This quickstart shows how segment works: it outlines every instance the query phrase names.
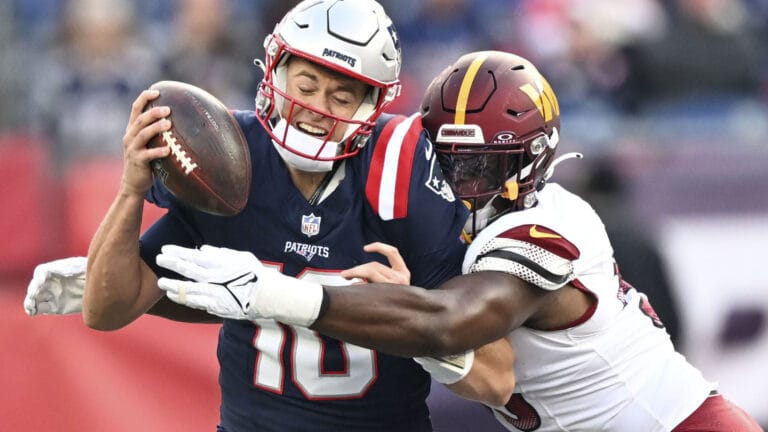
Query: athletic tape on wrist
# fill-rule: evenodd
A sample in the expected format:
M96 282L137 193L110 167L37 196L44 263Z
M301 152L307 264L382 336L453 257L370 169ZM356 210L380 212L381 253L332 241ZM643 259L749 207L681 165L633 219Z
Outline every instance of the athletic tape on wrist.
M415 357L414 360L422 366L426 371L430 373L433 379L443 384L453 384L464 378L470 371L472 367L474 359L474 351L471 350L464 353L437 358L425 357Z
M322 285L313 282L309 282L283 275L275 270L269 270L259 275L258 287L254 291L249 308L249 319L271 318L286 324L308 327L315 322L321 312L324 296L324 291Z

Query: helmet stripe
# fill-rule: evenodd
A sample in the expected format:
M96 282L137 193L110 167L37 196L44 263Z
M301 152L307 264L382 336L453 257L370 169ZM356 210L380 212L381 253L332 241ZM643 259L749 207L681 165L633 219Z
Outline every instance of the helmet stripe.
M490 53L485 52L479 55L472 62L467 70L462 82L458 96L456 107L455 119L454 124L465 124L466 107L471 87L474 80L481 65L486 59Z

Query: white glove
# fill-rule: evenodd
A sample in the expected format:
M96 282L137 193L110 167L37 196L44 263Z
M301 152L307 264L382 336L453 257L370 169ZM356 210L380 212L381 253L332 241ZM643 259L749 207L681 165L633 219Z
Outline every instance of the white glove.
M460 354L446 356L438 358L424 357L415 357L414 360L421 365L424 370L430 373L435 380L443 384L453 384L463 379L470 371L472 367L474 359L474 351L471 350Z
M224 318L244 320L273 319L284 323L308 327L317 319L323 300L323 289L320 284L303 281L282 274L275 270L265 267L252 253L204 245L199 250L170 245L165 245L156 259L157 264L192 280L190 281L166 278L159 278L158 285L172 301L194 308L205 310L209 313Z
M30 316L41 314L62 315L80 313L82 309L82 301L85 283L85 274L87 261L87 257L72 257L52 261L37 265L33 273L33 277L29 284L24 302L25 312Z

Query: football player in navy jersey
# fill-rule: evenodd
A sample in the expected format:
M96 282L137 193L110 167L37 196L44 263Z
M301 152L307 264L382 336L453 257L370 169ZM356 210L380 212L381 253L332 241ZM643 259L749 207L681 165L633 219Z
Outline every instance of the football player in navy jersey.
M407 117L382 114L399 92L400 47L394 27L380 5L372 0L311 0L300 3L285 16L265 41L264 78L258 89L255 111L234 112L249 144L253 166L252 187L247 207L235 217L218 217L197 211L176 200L159 182L153 183L149 161L168 156L168 148L147 149L149 138L170 128L168 107L143 108L159 94L148 89L134 101L124 139L124 170L119 191L89 248L83 305L83 321L93 329L112 330L128 325L165 296L156 283L161 276L179 277L155 264L162 245L171 244L195 248L204 244L247 251L261 258L260 264L297 279L282 295L304 314L317 317L322 309L322 285L350 284L339 272L374 260L384 268L388 263L375 247L376 241L396 246L407 263L412 284L433 288L458 273L465 248L460 234L468 213L445 182L418 115ZM307 330L310 320L247 320L225 319L220 333L218 351L222 397L219 431L428 431L432 429L425 400L430 386L429 375L411 359L382 354ZM145 197L169 212L139 238L140 213Z
M554 158L560 138L560 110L553 90L532 63L518 56L493 50L464 55L432 81L422 103L424 125L434 139L436 153L449 184L473 209L465 229L473 237L462 266L463 273L433 291L402 285L325 286L314 307L296 308L294 299L282 297L286 291L310 290L302 282L274 271L249 252L206 246L196 249L165 245L157 263L193 280L161 278L158 282L172 300L222 316L246 320L269 318L291 323L306 323L310 328L346 341L405 356L445 355L441 358L417 358L436 380L449 384L473 381L470 397L490 404L497 420L510 431L718 431L763 431L756 421L729 400L675 349L647 297L622 279L604 225L589 204L557 184L548 182L559 160L580 155L570 153ZM463 351L500 339L514 347L515 363L504 370L487 362L491 357ZM407 276L407 269L395 252L380 249L392 263L390 271ZM498 403L496 378L514 389ZM353 271L342 276L374 275L375 271Z

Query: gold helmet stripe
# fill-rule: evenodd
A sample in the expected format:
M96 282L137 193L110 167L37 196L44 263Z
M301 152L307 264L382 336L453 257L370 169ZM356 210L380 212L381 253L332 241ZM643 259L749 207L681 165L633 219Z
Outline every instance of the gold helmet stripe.
M473 82L481 65L486 59L490 53L482 53L475 58L470 65L462 81L456 105L455 119L454 124L465 124L466 109L470 91Z

